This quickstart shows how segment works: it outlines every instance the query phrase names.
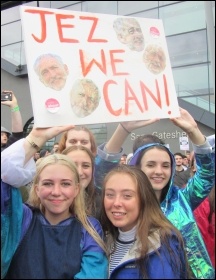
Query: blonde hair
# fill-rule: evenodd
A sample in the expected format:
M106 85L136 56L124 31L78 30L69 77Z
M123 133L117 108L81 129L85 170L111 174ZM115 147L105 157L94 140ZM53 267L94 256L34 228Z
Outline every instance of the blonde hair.
M66 166L70 169L74 176L75 184L79 187L79 191L77 195L74 199L72 204L70 205L69 209L72 214L76 216L76 218L80 221L82 225L104 251L106 251L105 246L103 241L88 219L87 220L87 215L85 209L84 192L79 183L79 175L76 166L73 162L68 156L60 154L52 154L42 159L36 166L36 174L33 180L31 189L30 191L28 203L32 206L40 210L44 215L45 209L41 202L41 201L37 194L36 188L40 180L40 175L43 170L48 166L57 164L61 165Z

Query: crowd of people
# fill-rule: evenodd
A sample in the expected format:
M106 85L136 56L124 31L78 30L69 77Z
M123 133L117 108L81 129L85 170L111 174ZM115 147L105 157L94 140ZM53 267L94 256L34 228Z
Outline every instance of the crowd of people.
M193 150L184 163L182 154L172 152L163 141L154 135L148 134L138 137L134 142L131 154L125 155L122 145L131 131L155 123L158 119L119 123L111 139L97 147L94 136L90 130L84 126L69 125L61 127L33 128L28 136L24 137L21 115L16 97L12 91L12 101L5 101L1 104L11 107L12 118L12 133L2 127L1 144L2 148L1 161L1 278L10 279L153 279L215 279L215 273L215 192L215 138L204 136L189 112L180 107L180 117L169 119L172 123L186 132L193 145ZM59 142L54 144L52 150L48 152L43 149L45 142L61 134ZM30 189L24 202L20 189L27 184ZM189 177L181 176L186 170Z

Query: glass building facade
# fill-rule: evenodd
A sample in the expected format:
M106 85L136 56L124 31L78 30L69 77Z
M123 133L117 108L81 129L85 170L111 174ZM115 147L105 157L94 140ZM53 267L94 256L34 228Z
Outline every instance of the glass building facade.
M112 1L14 1L1 1L1 68L14 76L27 76L27 71L24 46L19 9L19 5L60 9L75 11L91 12L136 17L162 19L164 27L174 80L177 94L180 99L192 104L209 112L215 115L215 28L215 1ZM102 134L106 135L105 126L100 127L93 127L96 131L103 132ZM103 138L99 132L98 143L103 142Z

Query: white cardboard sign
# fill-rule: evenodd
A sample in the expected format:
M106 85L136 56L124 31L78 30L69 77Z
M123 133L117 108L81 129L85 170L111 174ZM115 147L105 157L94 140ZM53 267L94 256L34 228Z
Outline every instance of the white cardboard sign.
M72 124L87 124L142 120L154 118L167 118L179 116L179 109L163 25L161 20L81 12L65 10L21 6L20 8L31 95L35 127L45 127Z

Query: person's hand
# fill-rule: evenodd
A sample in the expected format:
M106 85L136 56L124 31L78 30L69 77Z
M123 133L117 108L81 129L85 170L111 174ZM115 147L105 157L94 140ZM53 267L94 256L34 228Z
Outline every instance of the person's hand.
M31 132L30 131L29 136L34 143L40 147L41 147L49 140L63 132L64 132L71 129L75 127L74 125L68 125L64 126L60 126L45 128L33 128Z
M123 127L129 132L131 132L136 129L141 128L156 122L160 120L159 118L153 118L155 119L144 120L138 121L122 122Z
M109 140L106 144L105 147L107 151L107 153L119 153L124 142L128 135L135 129L137 129L151 124L159 120L160 119L154 119L138 121L121 122L117 127L117 128L110 139Z
M12 109L17 106L18 106L18 102L13 92L14 91L4 90L1 92L5 93L3 92L8 92L12 94L12 100L10 101L1 101L1 104L4 105L5 105L11 108Z
M174 118L170 118L171 122L175 125L179 127L188 134L188 135L192 142L196 145L201 145L205 143L205 141L206 141L204 136L199 129L197 124L193 117L192 117L188 111L182 108L179 108L180 112L180 117Z
M179 108L180 113L180 117L174 118L170 118L171 122L175 125L179 127L184 131L187 133L189 133L193 131L193 130L198 128L197 124L193 117L192 117L188 111L182 108Z

